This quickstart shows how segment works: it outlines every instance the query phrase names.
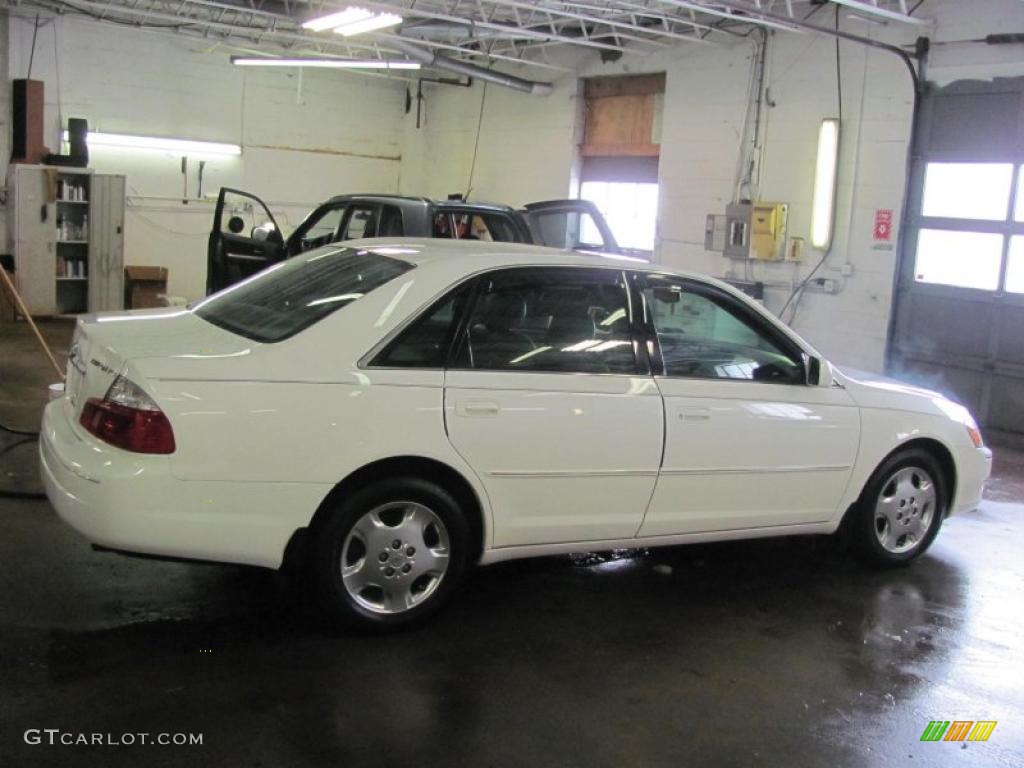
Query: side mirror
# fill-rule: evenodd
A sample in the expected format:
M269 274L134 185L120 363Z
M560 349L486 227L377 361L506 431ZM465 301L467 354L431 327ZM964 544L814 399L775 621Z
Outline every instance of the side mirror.
M261 242L265 241L269 239L270 230L268 228L260 226L261 227L254 227L251 231L250 235L251 239Z
M819 386L830 387L833 382L831 368L828 362L817 357L812 357L808 355L804 354L803 359L806 378L805 383L809 386Z

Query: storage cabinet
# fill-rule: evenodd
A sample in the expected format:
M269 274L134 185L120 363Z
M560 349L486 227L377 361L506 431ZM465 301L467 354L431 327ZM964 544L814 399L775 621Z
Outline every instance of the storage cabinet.
M35 315L57 315L122 309L123 304L123 240L125 197L125 176L94 173L90 170L30 165L12 165L9 179L9 229L15 265L16 284L29 311Z

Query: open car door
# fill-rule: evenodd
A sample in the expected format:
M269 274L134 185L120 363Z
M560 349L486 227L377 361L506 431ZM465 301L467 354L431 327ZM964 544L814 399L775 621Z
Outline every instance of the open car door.
M207 296L245 278L286 257L283 237L269 209L259 198L246 192L228 188L220 188L213 224L208 243Z
M592 202L586 200L572 199L539 202L527 204L522 212L526 220L535 244L562 249L606 253L617 253L620 249L602 214Z

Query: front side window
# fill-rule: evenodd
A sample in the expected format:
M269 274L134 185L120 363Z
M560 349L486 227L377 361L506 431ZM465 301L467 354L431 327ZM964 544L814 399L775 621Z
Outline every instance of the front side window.
M364 250L349 248L329 247L309 252L278 264L209 298L193 307L194 314L211 323L239 335L261 342L275 342L288 338L413 268L410 263Z
M353 205L348 209L349 213L339 240L349 240L363 238L371 238L376 236L379 210L376 205Z
M301 238L302 251L311 250L318 247L329 244L335 240L345 210L344 206L325 209L308 224Z
M646 278L642 294L649 322L653 325L667 376L712 379L732 379L765 381L779 383L803 383L803 367L796 355L789 352L731 297L719 291L669 277L651 275Z
M467 325L461 344L457 366L485 370L548 372L633 374L637 371L630 325L627 289L622 272L612 270L561 268L522 268L509 270L484 278Z

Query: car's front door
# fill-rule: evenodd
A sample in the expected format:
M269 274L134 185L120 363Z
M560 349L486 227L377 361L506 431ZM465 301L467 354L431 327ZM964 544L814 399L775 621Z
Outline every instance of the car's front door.
M822 522L833 518L849 479L859 444L859 412L843 388L808 384L800 350L782 332L740 300L714 285L657 274L638 275L638 291L651 335L656 381L664 397L666 424L665 453L655 492L639 535L652 536Z
M284 239L268 207L258 197L243 191L227 188L221 188L215 210L213 225L208 241L207 294L215 292L256 273L285 257Z
M602 214L591 201L566 199L539 202L527 204L523 213L528 225L534 243L556 248L591 252L614 253L619 251L619 247Z
M494 546L621 539L634 536L654 489L662 449L663 415L661 399L647 368L647 358L637 341L625 276L620 270L595 268L523 267L499 271L479 278L472 306L445 377L445 416L450 441L481 478L494 511Z

